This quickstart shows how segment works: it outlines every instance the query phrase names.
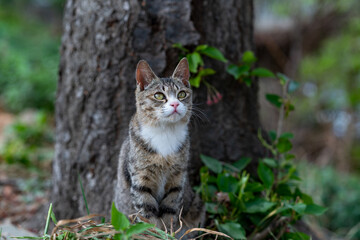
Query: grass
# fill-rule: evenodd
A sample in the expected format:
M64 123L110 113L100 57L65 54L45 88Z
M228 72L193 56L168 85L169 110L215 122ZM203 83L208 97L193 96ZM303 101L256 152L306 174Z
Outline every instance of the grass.
M180 228L175 231L170 230L170 232L166 229L164 231L149 223L148 220L137 215L126 216L116 210L112 212L112 223L104 222L102 215L96 214L89 214L89 215L74 219L63 220L57 221L52 210L52 204L50 204L43 236L39 237L31 237L27 236L21 237L14 237L17 239L55 239L59 240L92 239L96 240L101 239L171 239L176 240L177 238L174 237L176 233L180 232L182 227L182 223L180 219ZM180 240L182 239L187 235L194 232L205 232L196 238L200 238L206 235L213 234L216 240L219 236L231 239L229 236L223 233L203 228L193 228L188 230L178 239ZM50 220L54 222L55 226L48 235ZM116 219L121 217L122 221L117 223L113 219ZM144 222L134 222L138 217Z

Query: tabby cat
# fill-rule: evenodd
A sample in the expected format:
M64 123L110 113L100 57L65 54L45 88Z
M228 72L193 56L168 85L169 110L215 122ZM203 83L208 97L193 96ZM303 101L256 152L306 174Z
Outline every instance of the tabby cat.
M136 74L137 88L135 92L136 98L136 112L131 119L129 127L129 135L122 145L119 159L118 176L115 192L115 203L118 210L128 215L138 213L160 228L169 230L171 226L175 229L179 226L179 215L182 208L181 219L184 225L182 233L188 228L197 227L203 223L205 213L203 205L198 196L194 194L190 185L187 171L190 154L190 144L188 126L192 110L192 92L189 82L189 68L187 60L183 58L178 64L171 78L158 78L154 73L146 61L141 60L137 65Z

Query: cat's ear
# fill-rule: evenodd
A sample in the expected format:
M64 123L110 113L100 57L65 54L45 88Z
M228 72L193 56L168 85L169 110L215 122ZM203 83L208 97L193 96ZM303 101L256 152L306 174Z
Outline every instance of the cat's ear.
M181 59L173 73L172 77L175 78L179 79L183 82L185 86L190 87L189 78L190 75L189 70L189 65L187 60L185 56L184 58Z
M153 80L158 79L158 78L152 70L148 63L144 60L140 60L137 65L136 74L136 79L137 83L140 87L140 90L143 91Z

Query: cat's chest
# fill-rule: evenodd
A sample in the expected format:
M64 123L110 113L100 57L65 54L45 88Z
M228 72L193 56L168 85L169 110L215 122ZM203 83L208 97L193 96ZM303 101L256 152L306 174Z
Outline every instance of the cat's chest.
M177 152L184 143L187 137L188 132L187 125L183 124L179 124L174 126L164 127L142 126L140 133L142 137L156 152L165 157Z

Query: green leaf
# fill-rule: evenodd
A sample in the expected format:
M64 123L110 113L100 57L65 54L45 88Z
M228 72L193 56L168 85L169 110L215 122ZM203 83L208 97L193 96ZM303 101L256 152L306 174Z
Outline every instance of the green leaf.
M277 137L277 133L274 131L270 130L269 132L269 136L272 141L275 141Z
M245 232L244 228L238 223L232 222L226 222L228 223L221 224L217 224L218 226L219 231L220 231L230 236L235 239L246 239Z
M284 138L291 139L295 136L294 135L293 133L286 132L284 133L280 136L280 138Z
M279 78L280 82L281 85L285 85L287 81L291 80L285 75L281 73L277 73L277 77Z
M327 212L327 208L314 204L309 204L311 205L307 205L305 211L306 214L316 215L319 216L317 215L322 215L326 210Z
M252 51L245 51L242 57L242 62L249 65L253 64L257 60Z
M285 117L288 117L289 113L295 109L295 107L290 101L286 101L284 105L285 113Z
M215 195L217 191L218 193L218 188L215 186L211 184L210 184L206 185L206 186L204 190L204 192L208 198L209 199L213 198Z
M303 193L301 194L301 198L305 204L310 205L314 204L313 203L313 200L311 196L307 194Z
M177 48L181 50L186 53L190 51L189 50L185 48L179 43L176 43L172 45L173 48Z
M252 78L250 77L245 77L242 79L243 81L246 85L246 86L250 87L252 83Z
M50 215L52 220L55 225L57 224L57 220L53 211L52 210Z
M291 205L291 208L299 214L302 215L304 214L305 210L307 207L307 205L303 203L298 203L294 205Z
M190 78L189 83L190 81L191 86L198 88L200 87L201 77L199 74L194 78Z
M217 180L217 184L219 188L220 191L225 192L231 192L235 193L238 187L238 180L234 177L227 173L223 174L219 174Z
M207 212L214 214L221 214L225 213L225 209L224 206L220 205L218 204L220 203L212 203L206 202L205 204L205 208Z
M234 64L230 64L227 68L227 72L230 74L237 80L241 77L243 76L247 76L249 73L249 69L251 68L247 65L241 65L239 66Z
M200 51L199 51L200 53L205 55L209 57L223 62L227 62L227 60L223 55L218 49L214 47L208 46L208 47L203 49Z
M190 80L190 84L195 87L198 88L200 86L201 80L203 76L212 75L216 73L216 71L210 68L205 68L207 69L203 69L199 71L195 78L191 78Z
M266 188L269 189L270 189L274 181L274 174L270 168L266 166L263 162L260 162L257 171L258 175L261 180Z
M264 158L262 161L268 166L274 168L277 166L277 163L274 159L270 158Z
M242 157L241 159L232 164L232 166L236 167L239 170L237 171L241 171L251 162L251 158L247 157Z
M301 84L295 81L290 81L289 85L288 86L288 93L292 93L295 92L299 87L300 85Z
M130 237L131 236L135 234L139 234L142 233L148 229L153 228L155 225L142 222L140 222L133 225L131 225L126 231L126 236Z
M251 183L247 183L245 190L247 192L259 192L264 190L264 188L262 184L258 182L253 182Z
M195 52L194 53L190 53L186 55L186 57L188 61L189 65L189 71L193 73L199 72L198 71L198 67L199 65L203 65L203 61L199 53Z
M280 108L282 105L282 98L279 96L275 94L266 94L266 99L272 104L278 108Z
M222 165L218 160L211 157L207 156L201 154L200 157L203 163L213 172L218 174L222 172Z
M209 47L207 46L209 45L203 44L205 45L198 45L194 51L195 52L199 52Z
M309 236L304 233L298 232L294 233L290 232L286 232L288 233L285 233L282 239L293 240L309 240L311 239L310 236Z
M282 183L283 184L279 184L276 189L276 192L279 196L284 197L291 197L292 195L291 189L290 189L289 185Z
M259 198L256 199L245 203L246 208L245 212L250 213L257 213L261 212L262 213L266 212L274 206L276 205L275 203L267 201L267 200Z
M122 213L117 210L115 206L115 205L114 201L112 204L111 215L111 224L114 226L115 230L119 231L120 230L125 230L128 226L129 228L130 223L127 217Z
M253 76L262 77L275 77L275 76L270 70L263 68L255 68L255 69L251 71L251 75Z
M276 146L279 152L280 153L284 153L290 151L292 148L292 143L286 138L279 138L278 142Z
M199 71L199 74L202 78L202 76L206 76L215 74L217 72L213 69L209 68L204 68L206 69L203 69Z
M285 160L289 161L290 160L295 159L295 155L293 154L286 154L285 156Z

